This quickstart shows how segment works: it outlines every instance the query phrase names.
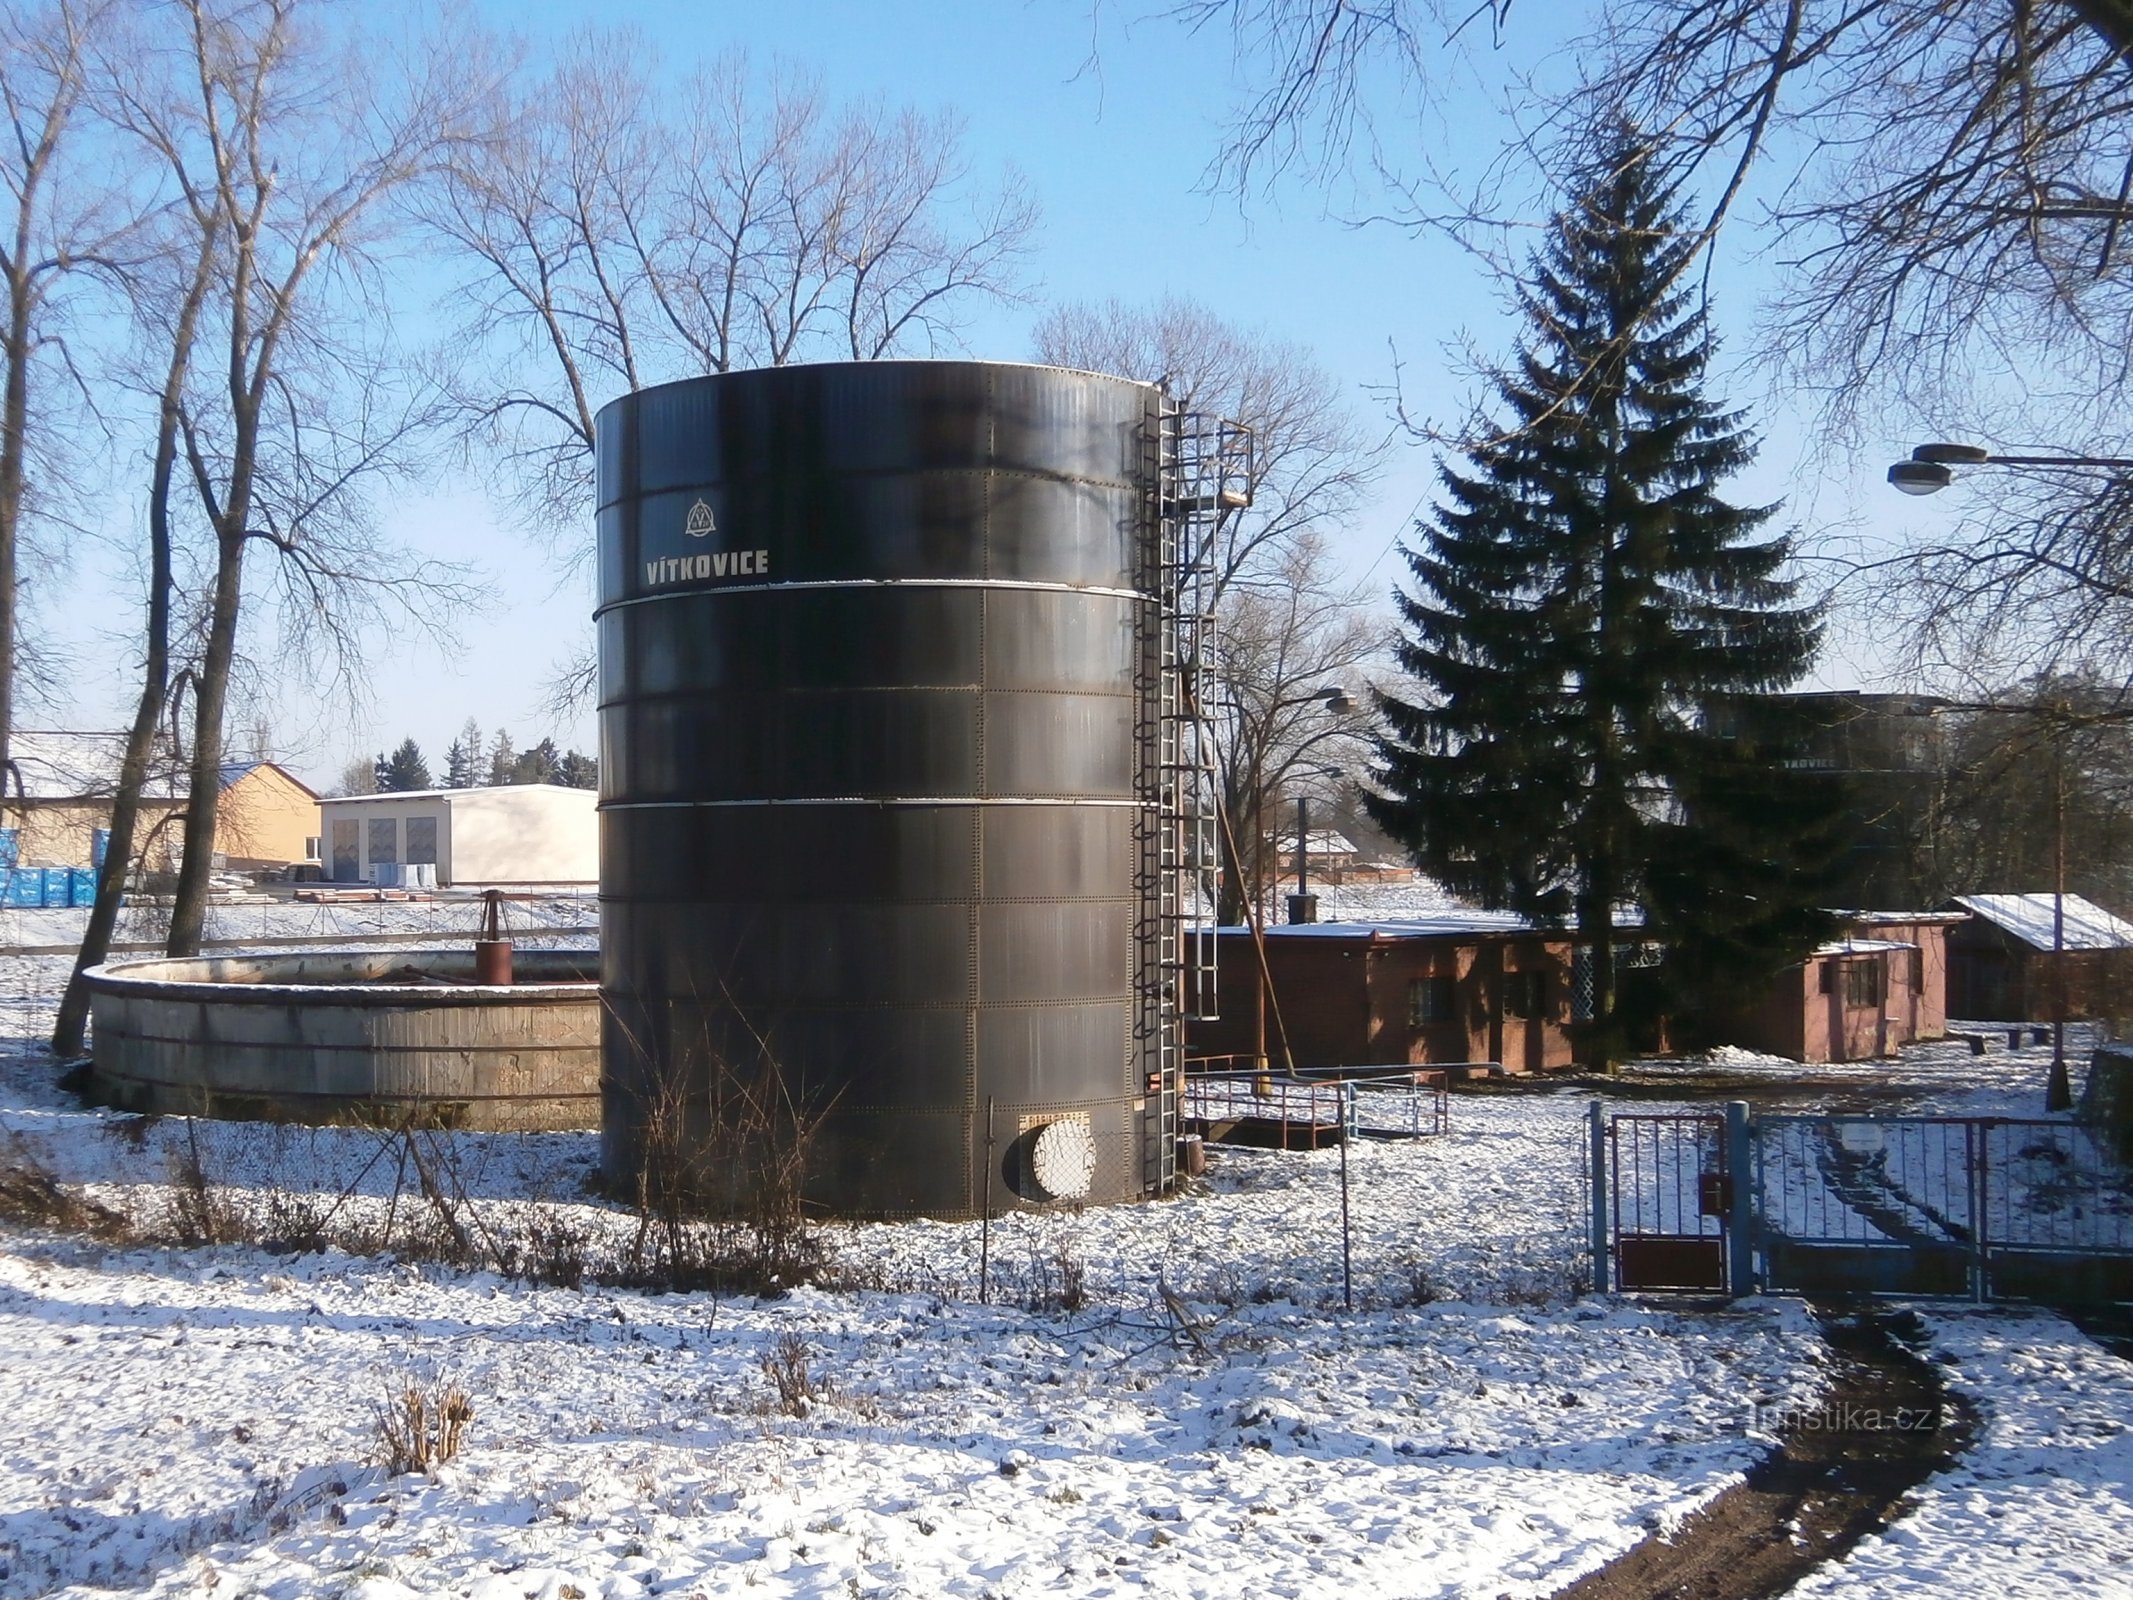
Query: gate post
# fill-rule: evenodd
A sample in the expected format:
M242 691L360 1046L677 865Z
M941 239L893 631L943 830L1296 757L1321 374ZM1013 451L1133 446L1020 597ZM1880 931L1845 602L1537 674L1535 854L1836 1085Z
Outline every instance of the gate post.
M1726 1104L1726 1164L1730 1186L1726 1220L1728 1286L1730 1294L1736 1297L1759 1291L1755 1270L1756 1173L1753 1162L1753 1129L1748 1102L1732 1101Z
M1609 1175L1607 1157L1607 1129L1603 1101L1594 1098L1588 1109L1590 1188L1592 1207L1589 1242L1592 1260L1592 1287L1595 1294L1609 1291L1611 1275Z

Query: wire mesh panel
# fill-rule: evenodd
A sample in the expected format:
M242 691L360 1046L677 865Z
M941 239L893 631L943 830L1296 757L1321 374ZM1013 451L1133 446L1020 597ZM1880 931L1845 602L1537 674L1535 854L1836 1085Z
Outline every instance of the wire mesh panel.
M1723 1118L1708 1116L1617 1115L1609 1123L1611 1196L1616 1280L1623 1290L1723 1291L1726 1287L1724 1217L1730 1199Z
M1760 1117L1756 1125L1758 1211L1767 1287L1805 1292L1883 1292L1928 1295L1966 1295L1975 1292L1975 1242L1977 1234L1976 1124L1960 1118Z
M1985 1292L1997 1298L2133 1300L2133 1176L2110 1133L2066 1122L1992 1120L1978 1125L1982 1204L1981 1250Z

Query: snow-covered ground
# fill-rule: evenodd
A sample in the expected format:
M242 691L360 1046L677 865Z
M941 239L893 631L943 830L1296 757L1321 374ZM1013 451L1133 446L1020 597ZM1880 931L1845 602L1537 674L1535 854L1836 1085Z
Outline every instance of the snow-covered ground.
M1768 1448L1754 1417L1812 1402L1822 1383L1819 1341L1801 1305L1776 1298L1694 1313L1585 1294L1584 1094L1455 1096L1449 1136L1350 1148L1353 1312L1345 1309L1339 1153L1221 1152L1207 1181L1173 1201L1085 1212L832 1230L834 1284L774 1300L547 1287L385 1256L114 1244L12 1226L0 1232L0 1598L66 1593L520 1597L676 1595L1544 1595L1705 1502ZM1951 1585L1990 1567L1995 1593L2105 1592L2117 1571L2133 1394L2120 1363L2053 1318L1934 1313L1935 1337L1991 1404L1981 1450L1851 1563L1872 1593ZM196 1159L219 1204L262 1223L302 1210L373 1228L422 1204L390 1141L364 1132L138 1120L84 1109L52 1087L50 1062L21 1052L0 1064L0 1157L24 1156L148 1227L171 1205L171 1162ZM624 1251L634 1218L587 1195L597 1135L457 1135L423 1147L496 1236L567 1235L597 1269ZM476 1409L461 1458L431 1474L388 1478L373 1459L381 1399L407 1384L460 1386ZM2023 1093L2042 1071L2029 1052L1952 1067L1920 1057L1919 1088L1951 1111ZM0 989L28 995L57 986L64 959L21 956L0 967ZM383 925L444 910L330 907ZM269 938L301 912L237 907ZM783 1405L777 1376L816 1388L812 1401Z
M1998 1600L2062 1600L2069 1596L2133 1596L2133 1364L2101 1348L2060 1317L1982 1311L1935 1311L1930 1314L1931 1350L1949 1383L1979 1413L1978 1437L1954 1467L1925 1484L1908 1516L1793 1590L1799 1596L1843 1595L1848 1600L1909 1600L1920 1595Z

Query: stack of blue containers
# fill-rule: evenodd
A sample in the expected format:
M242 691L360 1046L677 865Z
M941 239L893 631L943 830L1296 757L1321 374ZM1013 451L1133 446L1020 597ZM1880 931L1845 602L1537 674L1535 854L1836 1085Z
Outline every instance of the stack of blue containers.
M9 908L82 907L94 904L97 871L93 868L46 868L17 866L19 855L19 829L0 829L0 872L4 872L4 882L0 882L0 904Z

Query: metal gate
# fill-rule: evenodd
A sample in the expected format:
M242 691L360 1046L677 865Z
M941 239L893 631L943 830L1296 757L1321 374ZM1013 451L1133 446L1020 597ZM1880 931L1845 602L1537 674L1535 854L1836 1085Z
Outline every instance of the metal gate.
M1613 1277L1621 1289L1724 1292L1728 1285L1725 1227L1731 1196L1725 1119L1713 1116L1618 1115L1608 1123L1606 1190L1613 1196L1611 1230Z
M2066 1302L2133 1301L2133 1169L2108 1133L2071 1122L2036 1119L1751 1115L1737 1102L1724 1117L1604 1116L1596 1103L1591 1120L1596 1258L1622 1288L1877 1294Z

